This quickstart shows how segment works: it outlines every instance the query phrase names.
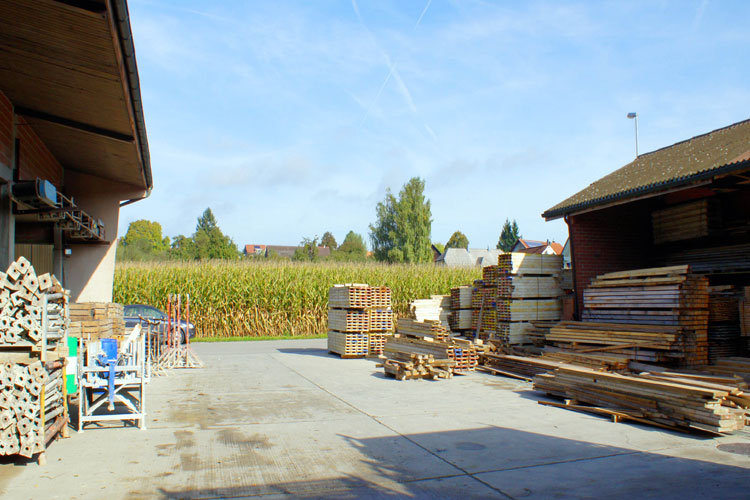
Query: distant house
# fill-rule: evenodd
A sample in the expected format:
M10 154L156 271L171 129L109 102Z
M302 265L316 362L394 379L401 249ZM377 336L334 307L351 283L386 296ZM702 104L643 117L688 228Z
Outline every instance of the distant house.
M564 247L560 244L556 242L550 242L548 241L544 242L533 240L527 240L519 239L517 243L513 246L512 252L521 253L554 255L561 255L563 251Z
M477 249L449 248L434 262L437 264L449 267L485 267L491 265L496 265L498 261L498 256L503 253L500 249Z
M245 256L265 256L266 252L266 245L258 245L246 244L243 252Z
M437 262L441 256L442 254L440 250L433 244L432 246L431 244L431 249L433 253L433 262Z
M244 253L247 257L252 255L257 256L269 257L272 252L278 257L291 259L294 255L295 251L301 247L295 246L267 245L245 245L244 249ZM328 247L318 246L318 257L323 258L327 257L331 255L331 249Z

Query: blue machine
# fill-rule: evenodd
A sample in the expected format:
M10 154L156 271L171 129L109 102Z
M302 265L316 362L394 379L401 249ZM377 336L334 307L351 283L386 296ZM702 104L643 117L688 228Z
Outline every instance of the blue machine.
M108 410L114 410L115 390L115 368L117 364L118 356L118 343L117 339L100 339L101 351L96 360L98 365L110 369L107 373L102 374L102 377L108 379Z

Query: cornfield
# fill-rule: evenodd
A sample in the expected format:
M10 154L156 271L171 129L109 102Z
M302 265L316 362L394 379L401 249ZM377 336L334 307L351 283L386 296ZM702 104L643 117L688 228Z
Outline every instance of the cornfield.
M453 268L439 267L432 264L408 265L271 262L238 262L214 261L196 263L192 262L118 263L115 274L114 301L124 304L148 304L164 309L167 293L190 294L191 322L195 323L198 337L271 336L294 336L326 333L327 327L327 295L329 287L338 283L363 283L391 287L394 311L398 317L408 315L410 301L436 294L448 294L451 287L469 283L481 277L480 269Z

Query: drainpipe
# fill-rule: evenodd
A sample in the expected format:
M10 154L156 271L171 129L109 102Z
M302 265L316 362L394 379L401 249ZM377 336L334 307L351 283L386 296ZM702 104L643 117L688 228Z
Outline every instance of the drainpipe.
M580 320L579 315L579 302L578 298L577 273L577 268L575 262L575 255L573 243L573 235L571 229L571 222L567 213L564 217L564 222L568 225L569 237L569 242L572 274L574 290L574 319Z

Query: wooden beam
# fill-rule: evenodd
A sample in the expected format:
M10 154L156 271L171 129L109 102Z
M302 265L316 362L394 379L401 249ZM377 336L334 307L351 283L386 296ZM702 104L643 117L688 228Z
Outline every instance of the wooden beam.
M55 115L46 112L20 106L14 108L15 113L30 118L41 120L84 132L122 142L133 143L135 140L133 136L87 124Z

